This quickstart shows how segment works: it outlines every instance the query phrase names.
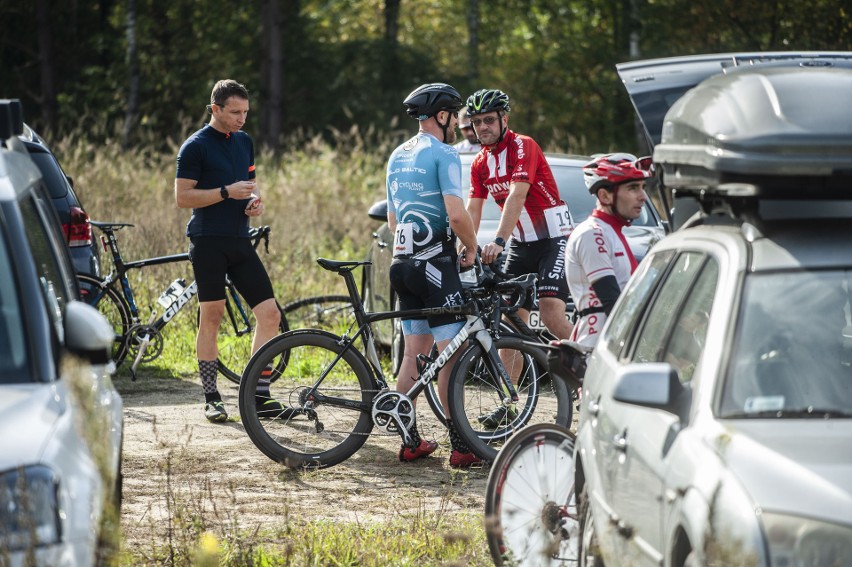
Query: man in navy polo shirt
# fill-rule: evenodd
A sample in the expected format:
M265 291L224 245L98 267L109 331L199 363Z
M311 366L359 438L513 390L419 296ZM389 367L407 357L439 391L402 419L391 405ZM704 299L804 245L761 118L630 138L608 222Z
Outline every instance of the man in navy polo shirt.
M261 216L264 208L256 181L253 142L249 135L241 131L249 110L248 90L235 80L221 80L214 85L208 110L211 115L210 123L189 137L178 152L175 185L176 206L193 210L185 232L190 239L190 254L198 289L200 316L196 347L200 375L205 398L205 415L209 421L224 422L228 416L217 388L218 329L225 310L225 274L229 276L254 313L257 323L252 344L252 352L278 333L280 316L269 277L249 239L249 218ZM269 380L261 380L256 395L258 413L262 417L283 417L291 411L269 396Z

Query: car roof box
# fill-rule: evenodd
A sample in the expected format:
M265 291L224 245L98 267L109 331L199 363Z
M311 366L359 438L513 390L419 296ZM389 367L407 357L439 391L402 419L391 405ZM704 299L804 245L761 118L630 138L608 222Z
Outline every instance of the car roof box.
M664 185L680 193L714 193L720 196L776 198L797 198L844 197L837 192L845 189L851 199L849 188L852 175L852 69L805 66L743 68L707 79L681 97L665 115L661 140L654 150L654 161L662 168Z
M0 99L0 140L5 140L13 136L21 135L24 131L23 116L23 109L20 99Z

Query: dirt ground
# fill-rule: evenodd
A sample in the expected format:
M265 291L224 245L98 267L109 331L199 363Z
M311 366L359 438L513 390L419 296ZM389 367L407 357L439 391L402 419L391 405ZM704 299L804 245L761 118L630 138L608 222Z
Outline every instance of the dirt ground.
M444 516L463 511L482 513L488 468L460 472L448 467L449 443L445 430L439 427L425 401L418 406L421 434L442 443L437 453L413 464L398 462L399 437L373 435L354 457L343 463L322 471L294 472L270 460L255 447L238 420L237 386L220 377L219 387L231 418L221 425L207 422L203 414L203 396L199 382L141 374L136 383L123 376L116 379L116 386L122 394L125 409L122 528L127 546L149 546L154 542L164 542L170 525L180 527L181 518L224 529L280 526L287 517L305 520L321 519L351 522L370 522L418 512L438 512Z

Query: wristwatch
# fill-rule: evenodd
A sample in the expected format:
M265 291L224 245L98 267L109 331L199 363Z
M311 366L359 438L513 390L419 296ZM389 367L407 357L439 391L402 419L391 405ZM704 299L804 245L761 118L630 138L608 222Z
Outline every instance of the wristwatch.
M220 189L220 194L223 199L224 200L229 198L229 193L225 185L222 185Z
M494 243L501 247L505 249L506 245L506 241L501 237L500 238L499 236L494 238L493 243Z

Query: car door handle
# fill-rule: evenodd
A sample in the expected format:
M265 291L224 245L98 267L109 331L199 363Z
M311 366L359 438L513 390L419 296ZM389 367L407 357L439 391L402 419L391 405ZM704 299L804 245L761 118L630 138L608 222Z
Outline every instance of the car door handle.
M616 450L620 452L626 452L628 444L627 441L627 431L626 429L620 434L614 436L613 441Z
M587 404L587 408L590 414L595 417L599 414L600 410L600 405L599 401L601 396L597 396L599 397L595 399L589 399Z

